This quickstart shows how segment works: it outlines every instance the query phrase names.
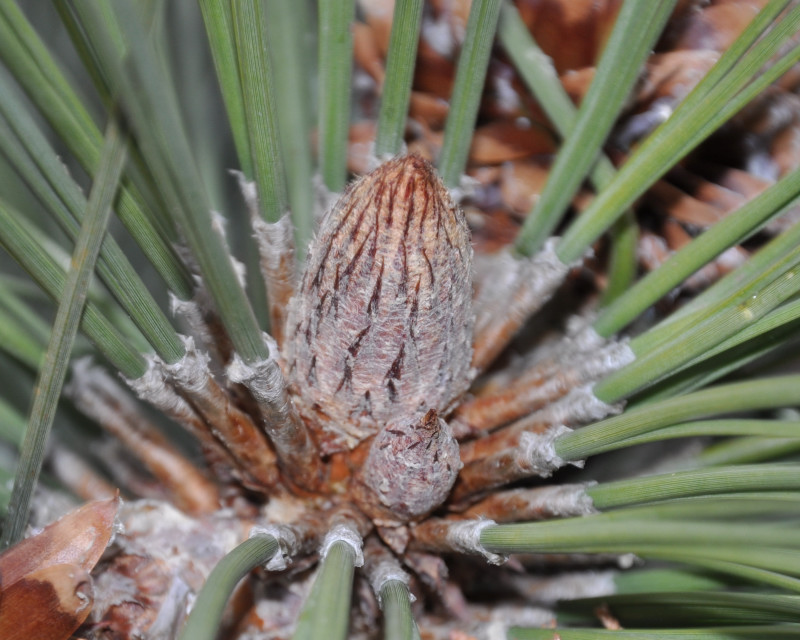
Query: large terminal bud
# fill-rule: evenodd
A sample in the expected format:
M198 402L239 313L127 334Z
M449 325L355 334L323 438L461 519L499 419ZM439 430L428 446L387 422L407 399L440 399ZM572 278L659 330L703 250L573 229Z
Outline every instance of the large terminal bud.
M286 368L299 411L313 430L324 454L351 449L391 424L424 424L430 409L444 416L470 384L473 325L470 235L462 212L457 208L429 162L414 154L388 161L351 185L322 222L320 232L313 243L299 289L290 303L287 326Z

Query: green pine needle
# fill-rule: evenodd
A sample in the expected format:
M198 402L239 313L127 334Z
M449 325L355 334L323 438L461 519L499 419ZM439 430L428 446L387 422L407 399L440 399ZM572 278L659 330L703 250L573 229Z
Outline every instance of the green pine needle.
M20 450L20 459L0 542L0 548L5 548L16 543L22 538L28 519L31 501L44 458L46 446L65 378L90 282L110 216L113 201L126 158L125 139L113 120L108 129L96 182L91 192L86 214L74 250L71 267L68 273L45 358L40 370L28 424Z
M47 294L54 301L60 301L66 278L64 270L57 262L50 251L44 247L40 239L35 237L23 222L25 216L0 200L0 244ZM147 367L144 357L120 331L116 323L111 322L99 309L97 305L90 301L86 306L81 322L81 327L85 334L95 343L102 354L124 375L129 378L140 378L146 371Z
M736 45L725 52L715 66L676 109L674 113L641 144L620 169L612 184L598 196L567 231L562 239L557 252L562 261L568 263L582 256L591 243L610 227L626 208L681 158L694 148L761 91L791 64L798 52L796 48L767 72L760 73L761 68L797 28L800 12L797 8L782 18L780 23L744 56L743 53L771 23L772 18L788 3L784 0L772 0L748 27Z
M450 101L449 111L444 134L444 138L437 165L442 179L447 186L453 188L459 186L466 167L472 136L476 121L501 5L500 0L474 0L471 5L467 28L458 63L453 91Z
M85 106L85 102L76 92L37 34L14 2L3 2L0 7L0 57L34 103L87 172L93 176L98 169L103 138L100 131ZM181 299L191 298L193 287L188 272L169 243L175 237L158 217L148 213L135 189L124 188L120 191L118 207L119 217L172 291Z
M348 543L340 540L332 543L322 562L307 600L300 614L292 640L315 640L323 637L332 640L343 640L347 637L352 590L354 566L356 555L354 548Z
M239 545L219 562L208 577L205 584L199 593L180 635L178 640L213 640L217 637L225 607L234 589L241 579L257 567L269 561L278 549L278 541L271 535L262 534L255 535Z
M265 359L269 355L253 311L231 263L228 250L212 222L210 202L199 174L180 116L174 93L157 60L139 15L133 6L120 3L114 5L120 27L125 35L130 54L124 61L120 59L109 36L109 25L92 5L80 5L82 19L104 61L128 110L146 161L150 164L169 211L184 234L222 320L239 355L248 363Z
M800 630L800 625L791 624L789 625L746 625L731 627L711 627L668 630L631 630L573 629L560 628L552 629L538 629L510 628L507 640L553 640L556 633L561 640L752 640L756 638L763 640L788 640L796 637Z
M552 233L597 157L600 150L639 74L642 64L654 45L675 4L675 0L627 0L622 6L611 35L605 47L589 89L582 101L575 124L562 146L550 171L547 182L533 210L526 219L515 243L515 250L525 257L537 252ZM576 258L563 259L566 265Z
M506 3L502 10L498 32L499 38L529 89L540 104L562 138L567 138L573 131L577 118L577 111L563 86L551 61L537 45L515 7ZM608 272L608 282L602 303L606 304L620 295L634 279L636 272L636 247L638 236L638 228L633 214L630 210L612 229L612 248ZM589 176L594 188L599 192L610 183L615 173L612 163L605 155L600 154Z
M258 192L259 203L263 217L269 222L276 222L288 211L288 200L278 132L279 127L272 64L267 44L267 18L264 4L256 0L242 0L231 3L235 42L248 138L250 143L253 170Z
M398 0L395 5L383 87L376 135L375 154L380 158L386 155L397 155L402 148L417 52L422 16L423 4L422 0Z
M775 219L795 206L799 195L800 168L788 174L768 189L702 234L673 255L662 265L637 283L609 308L600 315L594 325L599 334L605 336L613 335L690 275L715 258L726 249L745 240L770 220Z
M420 635L412 615L410 593L407 585L399 580L388 580L381 589L380 596L381 606L384 616L384 640L420 640Z
M5 73L0 72L0 141L0 147L40 201L44 204L49 213L73 241L77 238L87 202L79 186L64 169L63 164L20 101L16 97ZM125 311L133 320L159 355L167 362L174 362L184 355L184 348L171 324L115 240L106 236L101 245L97 270L98 274Z
M302 262L314 230L314 191L308 188L313 179L313 165L311 147L311 112L309 56L303 47L304 33L304 12L291 0L275 0L266 4L268 40L275 82L275 98L278 117L282 163L286 171L292 220L294 225L298 261Z
M593 500L595 506L600 509L606 509L641 503L678 498L744 491L797 491L800 487L800 469L796 465L760 464L688 470L652 476L640 477L599 484L587 489L587 493ZM696 516L703 517L702 511ZM795 429L800 425L796 422Z
M318 7L319 19L319 104L318 121L319 155L320 167L325 186L332 192L342 192L347 179L347 148L349 131L352 60L352 43L351 25L354 15L354 0L321 0Z
M579 460L615 448L617 443L631 437L690 420L733 412L763 409L773 409L796 404L798 386L800 382L800 376L789 376L762 378L718 386L681 396L630 408L621 414L568 433L556 440L555 448L558 455L567 460Z

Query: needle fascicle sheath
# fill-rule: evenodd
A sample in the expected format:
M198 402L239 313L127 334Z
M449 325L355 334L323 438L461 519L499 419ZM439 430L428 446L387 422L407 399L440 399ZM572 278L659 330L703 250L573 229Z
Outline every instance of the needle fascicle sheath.
M481 276L481 280L486 286L479 286L475 302L476 316L472 366L479 370L485 370L507 345L527 320L548 301L567 275L571 265L564 264L556 255L557 238L551 238L540 252L529 258L517 258L509 250L498 252ZM503 313L497 313L497 309L503 309Z

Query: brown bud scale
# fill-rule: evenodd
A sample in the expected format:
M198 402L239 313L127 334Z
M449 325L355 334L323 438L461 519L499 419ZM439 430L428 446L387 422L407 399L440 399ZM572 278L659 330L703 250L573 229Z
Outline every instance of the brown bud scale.
M471 378L470 362L473 323L471 273L472 250L466 221L427 161L413 155L389 161L351 186L323 221L312 248L299 290L289 305L286 358L288 373L301 415L315 428L324 453L351 448L379 431L388 421L404 417L415 419L431 408L443 415L467 388Z

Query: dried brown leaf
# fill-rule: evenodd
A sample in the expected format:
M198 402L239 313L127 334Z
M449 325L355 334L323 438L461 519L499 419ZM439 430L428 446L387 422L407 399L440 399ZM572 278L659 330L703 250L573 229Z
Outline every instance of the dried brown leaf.
M742 0L731 2L715 3L698 11L687 12L683 28L680 33L670 43L671 47L677 49L704 49L720 51L726 50L751 21L766 2L762 0Z
M549 167L540 162L526 160L507 163L503 165L500 177L500 184L501 194L504 204L511 210L521 214L526 214L532 209L536 199L542 190L549 174Z
M720 221L725 215L725 211L694 198L678 188L664 181L659 181L651 188L646 197L647 202L658 209L676 220L700 227L708 227Z
M414 120L424 123L427 127L436 128L443 128L449 111L449 104L445 99L416 91L412 91L410 99L409 112L409 117Z
M549 131L536 126L520 127L516 121L496 121L489 124L482 126L475 130L471 146L469 159L472 164L495 164L516 159L526 158L532 155L551 153L555 151L555 146L553 138Z
M119 497L89 503L72 511L34 536L24 540L0 555L0 588L13 584L30 574L54 565L74 565L85 571L90 571L97 562L111 539L114 529L114 523L119 506Z
M580 69L594 64L611 30L619 8L622 4L621 0L607 0L598 2L597 0L521 0L518 4L521 17L528 26L540 47L551 57L556 68L561 73L573 69Z
M369 26L361 22L357 22L353 24L352 32L353 36L354 58L355 62L369 74L379 85L382 85L385 75L383 55L379 48L373 29Z
M361 0L359 3L359 9L367 23L373 32L373 37L383 56L385 56L388 50L391 31L394 8L394 0Z
M87 617L91 609L93 599L91 578L86 570L76 564L53 564L28 573L21 579L7 586L3 584L0 596L0 636L5 640L59 640L69 638L72 633Z

